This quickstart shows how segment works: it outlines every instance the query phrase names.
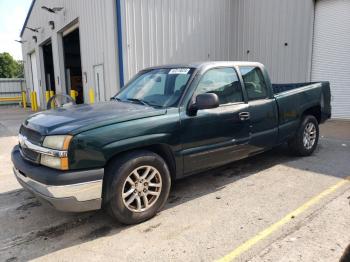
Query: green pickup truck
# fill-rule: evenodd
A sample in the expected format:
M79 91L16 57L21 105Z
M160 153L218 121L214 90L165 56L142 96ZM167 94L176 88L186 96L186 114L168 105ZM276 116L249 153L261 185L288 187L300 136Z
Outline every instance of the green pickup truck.
M11 151L15 175L21 185L40 199L63 211L85 211L106 208L113 217L125 224L139 223L154 216L166 203L173 180L216 167L263 152L271 148L287 142L294 153L301 156L308 156L316 149L319 136L319 125L331 117L330 97L330 87L328 82L272 85L267 72L262 64L253 62L207 62L201 63L152 67L141 71L108 102L89 105L72 105L42 112L32 115L22 124L19 134L19 144Z

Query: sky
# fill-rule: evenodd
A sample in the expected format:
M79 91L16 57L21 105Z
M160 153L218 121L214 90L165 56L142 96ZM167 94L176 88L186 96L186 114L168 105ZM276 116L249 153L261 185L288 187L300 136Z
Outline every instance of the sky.
M28 11L32 0L0 0L0 53L5 52L9 53L17 60L22 60L21 44L14 41L20 39L19 35L26 17Z

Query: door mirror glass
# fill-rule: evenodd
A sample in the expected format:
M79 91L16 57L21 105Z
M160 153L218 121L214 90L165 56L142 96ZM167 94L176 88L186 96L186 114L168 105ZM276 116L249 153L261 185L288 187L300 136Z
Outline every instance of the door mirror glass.
M204 93L196 96L195 108L198 110L209 109L215 108L219 107L219 99L217 95L213 93Z

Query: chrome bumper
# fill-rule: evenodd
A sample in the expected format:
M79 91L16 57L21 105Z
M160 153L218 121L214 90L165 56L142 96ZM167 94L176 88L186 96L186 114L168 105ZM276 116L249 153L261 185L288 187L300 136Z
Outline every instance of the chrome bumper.
M22 186L36 196L41 200L50 204L55 208L62 211L75 212L80 212L99 209L101 208L102 198L102 179L94 181L75 184L54 186L50 185L43 184L28 177L22 174L16 168L12 168L17 179Z

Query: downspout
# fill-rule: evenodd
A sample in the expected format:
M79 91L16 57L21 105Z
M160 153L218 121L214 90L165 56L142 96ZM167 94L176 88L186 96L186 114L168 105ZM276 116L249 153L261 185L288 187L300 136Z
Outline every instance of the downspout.
M121 8L121 0L116 0L116 6L117 26L117 37L118 53L119 73L119 79L120 87L121 89L124 85L124 78L123 51L123 46L122 41L123 43L122 32L122 27Z
M313 3L313 13L312 30L312 34L310 42L311 42L309 48L310 54L309 52L310 57L309 62L309 71L310 69L309 76L309 82L313 81L312 76L313 64L314 46L315 34L315 30L316 12L316 0L314 0Z

